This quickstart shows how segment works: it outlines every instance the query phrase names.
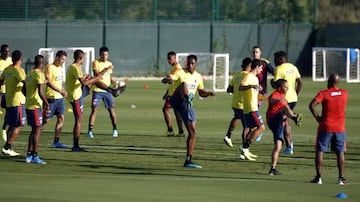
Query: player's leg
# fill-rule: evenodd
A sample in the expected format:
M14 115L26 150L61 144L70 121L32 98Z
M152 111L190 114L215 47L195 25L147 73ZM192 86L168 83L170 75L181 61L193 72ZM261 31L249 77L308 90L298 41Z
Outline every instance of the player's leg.
M102 99L103 98L101 93L99 92L93 92L91 106L91 113L89 117L88 128L88 132L87 136L90 138L92 138L94 137L93 130L92 132L93 128L96 118L96 115L98 110L98 106L99 106Z
M6 142L7 138L7 133L6 128L7 124L6 107L6 100L5 95L6 94L2 93L0 95L1 102L0 102L1 104L1 108L5 109L3 122L1 134L2 135L2 139Z
M282 143L284 143L280 140L276 140L274 143L274 148L272 152L272 160L271 167L269 171L269 174L272 175L279 175L281 174L276 168L280 152L282 147Z
M187 119L185 123L184 121L185 125L187 122L187 129L189 134L187 140L187 150L186 159L184 165L184 167L193 168L202 168L202 166L194 163L192 162L192 158L195 147L196 139L196 133L197 135L196 126L196 117L194 109L192 107L186 106L185 111L187 111ZM181 117L184 119L186 119L186 117ZM183 103L186 104L187 106L187 103Z
M167 127L167 131L164 134L164 136L174 136L174 132L172 126L172 121L170 111L171 107L169 99L169 97L166 97L164 103L162 110L164 119L165 122Z
M8 136L7 140L2 150L2 153L11 156L19 156L20 154L12 150L12 144L17 138L25 123L25 114L26 114L25 110L24 105L20 105L16 107L8 107L7 110L8 117L8 122L7 124L9 125Z
M109 114L112 124L113 128L112 135L114 137L118 137L117 124L117 119L116 114L114 108L109 108L108 110Z
M41 132L42 120L42 110L40 109L36 109L34 110L27 110L28 120L29 124L32 128L31 132L29 136L29 142L28 153L26 158L26 162L29 163L29 159L31 163L40 164L46 164L46 162L41 159L38 155L40 136ZM30 159L29 154L31 154L31 158Z
M310 181L311 183L322 184L321 173L322 173L323 157L324 152L327 152L329 144L332 138L332 134L331 133L323 132L318 132L317 135L315 146L315 165L316 175L313 180Z
M238 126L242 111L243 110L233 108L234 114L234 116L230 122L226 135L224 138L224 141L227 146L232 147L233 147L232 140L231 142L231 137L233 132L236 128Z
M183 122L181 116L181 114L177 111L174 108L174 112L178 128L178 134L175 136L180 137L184 137L185 135L183 127Z
M119 86L118 88L113 88L107 85L106 84L99 80L100 81L95 82L95 85L99 88L104 90L110 93L115 97L119 96L120 94L121 93L125 90L126 86L126 85L122 87Z
M287 120L285 124L285 132L284 130L285 136L285 141L286 149L281 152L283 154L293 154L293 139L291 130L291 126L288 120ZM288 103L289 108L290 108L293 112L295 108L297 103L295 102L291 102L293 103Z
M74 120L75 120L73 130L73 144L72 151L75 152L86 152L86 150L82 148L80 148L79 143L81 128L82 123L83 119L83 102L81 97L80 99L76 100L73 102L71 102L72 108L73 108Z
M276 168L280 152L281 152L282 145L284 141L284 120L283 113L280 112L269 119L267 123L269 127L273 134L274 146L274 148L272 154L272 158L271 167L269 171L270 176L271 175L281 175L281 174Z
M64 118L65 118L64 114L65 112L65 108L64 99L57 99L56 98L54 111L57 116L57 121L55 125L55 131L54 138L53 147L60 148L69 148L61 143L60 142L60 137L64 123Z
M338 184L343 185L345 185L349 183L345 178L344 176L345 162L345 157L344 153L346 149L345 140L346 135L345 134L344 132L338 132L340 133L335 133L331 141L331 145L332 149L336 154L337 158L338 176Z

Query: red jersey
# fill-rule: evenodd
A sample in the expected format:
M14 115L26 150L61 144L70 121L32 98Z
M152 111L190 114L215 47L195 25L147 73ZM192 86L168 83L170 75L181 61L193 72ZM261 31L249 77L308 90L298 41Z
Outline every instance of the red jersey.
M329 89L320 91L314 99L318 102L322 104L322 120L319 124L318 131L327 132L345 132L345 111L347 103L348 98L348 94L346 90L341 89L337 88L331 88Z
M268 120L273 116L277 114L280 110L282 108L288 104L285 98L287 97L285 96L287 95L283 94L277 90L276 89L269 97L268 102L268 108L266 114L266 119ZM271 103L271 101L272 99L283 100L275 103Z

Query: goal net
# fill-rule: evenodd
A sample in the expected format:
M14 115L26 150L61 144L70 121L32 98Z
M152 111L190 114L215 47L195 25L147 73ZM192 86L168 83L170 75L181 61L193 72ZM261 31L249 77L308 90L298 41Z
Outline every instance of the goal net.
M197 66L196 70L203 76L204 82L205 87L211 89L215 92L225 92L228 86L229 82L229 53L177 53L176 55L178 63L183 67L187 66L186 65L186 59L188 55L192 54L197 56Z
M338 73L341 79L349 83L354 82L360 82L360 76L359 69L360 71L359 54L359 49L353 48L334 48L314 47L312 50L312 75L313 81L326 81L328 77L331 73Z
M94 47L67 47L63 48L40 48L38 52L39 54L44 56L45 57L46 65L54 62L54 60L56 56L56 52L60 50L64 50L67 54L67 58L62 67L63 68L64 76L63 81L65 81L66 74L65 73L68 66L74 62L73 55L75 50L79 49L83 51L85 55L84 62L82 66L83 75L84 74L92 74L91 67L92 69L92 61L95 60L95 51Z

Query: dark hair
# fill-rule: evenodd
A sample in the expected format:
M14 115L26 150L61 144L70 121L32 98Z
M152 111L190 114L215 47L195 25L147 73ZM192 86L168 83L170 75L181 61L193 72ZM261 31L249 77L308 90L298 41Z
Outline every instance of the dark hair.
M36 55L34 61L35 66L37 67L44 62L44 57L41 55Z
M169 58L171 56L176 56L176 52L172 51L171 51L167 53L167 58Z
M56 57L65 56L67 56L67 54L64 50L60 50L56 52Z
M104 52L108 52L109 51L108 47L104 46L102 47L101 47L99 51L101 52L99 53Z
M22 58L22 54L20 50L16 50L12 52L12 59L13 63L17 62L18 61Z
M257 59L254 59L251 64L251 70L254 70L256 67L261 65L262 64L261 60Z
M84 54L84 52L82 50L78 49L74 51L74 60L80 59Z
M253 49L257 48L262 49L258 46L253 46Z
M0 49L2 53L6 48L10 47L6 44L2 44L4 45L1 45L1 49Z
M242 69L245 69L248 65L252 63L252 59L248 57L247 57L242 60L242 64L241 65Z
M283 84L287 82L287 80L283 79L277 79L279 80L275 81L274 85L275 89L276 89L280 88Z
M274 55L275 58L280 58L288 56L287 55L285 51L277 51L279 52L275 52Z
M187 57L187 61L191 60L189 59L195 59L193 60L197 61L197 56L195 55L188 55Z

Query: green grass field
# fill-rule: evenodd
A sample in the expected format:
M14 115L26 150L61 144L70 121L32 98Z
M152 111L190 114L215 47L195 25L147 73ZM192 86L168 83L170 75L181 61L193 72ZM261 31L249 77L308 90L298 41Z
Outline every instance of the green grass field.
M335 197L338 192L345 192L348 196L347 201L360 201L360 137L358 133L360 129L359 84L342 84L349 92L349 101L347 109L347 131L346 176L350 183L346 186L337 185L337 171L335 154L331 153L325 155L323 173L323 185L309 184L315 173L314 162L314 144L317 124L308 110L308 104L317 91L326 87L326 83L314 83L309 79L304 79L304 85L296 111L305 114L302 128L293 127L295 152L292 156L286 155L280 156L278 168L284 175L278 176L268 176L272 146L272 133L267 129L261 142L254 143L251 148L252 152L259 155L256 162L240 161L238 147L241 141L239 128L233 137L234 148L229 148L222 142L232 115L230 104L231 96L225 93L217 93L216 98L197 99L194 103L198 119L197 126L198 130L197 143L194 155L194 161L202 165L203 169L187 169L182 167L185 156L185 138L171 137L163 137L165 126L161 111L163 102L161 99L166 87L158 81L129 81L127 91L116 99L116 111L118 120L119 138L111 137L112 128L107 111L101 105L93 131L96 138L90 140L86 137L88 117L90 112L89 97L86 98L83 127L80 143L89 153L73 153L68 149L56 149L50 148L53 138L53 130L55 119L51 120L42 134L39 155L49 164L45 165L26 164L24 158L10 158L0 154L0 201L7 201L163 201L192 201L201 202L236 201L335 201L342 200ZM72 113L66 113L65 122L61 142L72 146L72 136L73 118ZM15 151L25 154L30 127L26 126L13 146ZM263 116L267 103L260 108ZM150 89L144 89L143 85L149 85ZM130 108L133 103L137 108Z

